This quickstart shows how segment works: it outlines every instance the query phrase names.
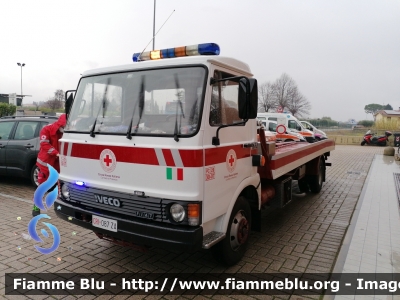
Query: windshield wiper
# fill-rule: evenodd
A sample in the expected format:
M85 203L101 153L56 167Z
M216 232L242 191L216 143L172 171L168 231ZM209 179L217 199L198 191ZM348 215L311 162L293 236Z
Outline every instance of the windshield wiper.
M176 107L175 130L174 128L174 139L177 143L179 140L179 136L178 138L180 131L181 119L180 117L179 128L178 130L178 104ZM178 99L178 103L181 110L181 117L185 118L185 117L181 100L180 101L179 89L180 87L178 77L176 73L175 76L175 82L177 91Z
M99 109L97 114L96 117L94 124L90 132L90 136L93 137L95 137L95 133L94 133L97 121L101 108L103 107L103 119L104 119L106 99L107 90L110 83L110 78L108 78L103 97L102 101L102 105L99 106Z
M135 105L132 116L127 132L127 136L125 136L129 139L132 139L132 133L131 135L132 129L133 119L135 115L136 109L139 102L139 118L138 123L135 129L135 133L137 133L138 128L140 121L141 120L144 106L144 93L145 95L144 88L144 75L142 75L141 87L140 90L139 95L139 99L135 104Z

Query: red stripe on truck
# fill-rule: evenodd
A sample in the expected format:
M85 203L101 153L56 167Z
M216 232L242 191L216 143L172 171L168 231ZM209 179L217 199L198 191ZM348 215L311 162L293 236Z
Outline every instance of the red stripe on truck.
M270 160L270 168L271 170L275 170L284 166L297 160L305 157L327 147L328 146L333 146L335 145L333 141L331 140L326 140L316 143L309 144L303 143L301 143L301 145L308 146L310 146L305 149L301 150L298 148L296 148L296 151L291 154L287 155L284 156L279 158L277 157Z
M101 145L90 145L74 143L72 149L71 156L74 157L88 159L94 159L98 160L101 152L105 149L109 149L114 152L117 161L121 162L154 165L159 165L155 150L152 148L141 148L121 146ZM202 149L190 150L178 150L180 156L184 167L199 167L213 165L226 162L226 158L227 154L230 149L234 150L238 159L250 157L252 151L248 148L244 148L241 144L239 145L211 148L203 150ZM161 149L167 166L175 167L175 163L170 149ZM65 142L63 154L65 155L69 146ZM203 157L203 153L205 153L205 160Z
M167 166L174 167L175 167L175 165L173 157L170 149L162 149L162 152Z
M100 153L105 149L110 149L115 154L117 161L121 162L141 164L155 165L159 165L157 157L154 149L150 148L145 148L123 147L106 145L96 145L74 144L72 148L71 156L80 158L89 159L94 159L98 160L100 157Z
M205 152L205 164L206 166L213 165L226 162L226 157L229 150L232 149L235 151L238 160L239 159L249 157L251 152L250 148L243 148L242 144L238 145L237 145L221 147L206 149Z
M88 145L75 143L72 148L71 156L74 157L88 159L94 159L98 160L101 152L105 149L109 149L114 152L117 160L121 162L154 165L159 165L155 150L152 148L141 148L121 146L101 145ZM203 150L178 150L184 167L202 167L204 162L203 157ZM171 151L170 149L162 149L162 150L167 166L175 166ZM65 143L64 152L65 156L67 153L67 143Z

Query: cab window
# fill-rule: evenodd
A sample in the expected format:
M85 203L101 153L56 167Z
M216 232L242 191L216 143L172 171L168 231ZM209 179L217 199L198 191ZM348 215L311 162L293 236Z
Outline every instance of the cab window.
M289 120L288 125L289 128L292 129L301 131L300 130L302 129L300 125L294 120Z
M211 126L228 125L238 123L244 121L239 118L238 107L238 93L239 91L237 82L227 80L225 81L220 81L213 85L212 90L210 113L209 122ZM234 77L234 75L219 71L214 71L214 78L218 80L231 77Z

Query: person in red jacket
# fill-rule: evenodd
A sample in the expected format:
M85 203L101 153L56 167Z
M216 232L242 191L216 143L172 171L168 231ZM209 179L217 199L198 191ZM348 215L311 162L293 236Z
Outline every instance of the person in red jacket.
M53 167L58 172L60 171L59 162L59 141L63 134L64 128L66 125L66 115L62 114L56 122L48 125L42 128L40 132L40 148L36 164L39 168L38 181L39 185L47 180L49 176L49 170L47 164ZM34 205L33 208L32 215L36 216L40 214L40 209Z

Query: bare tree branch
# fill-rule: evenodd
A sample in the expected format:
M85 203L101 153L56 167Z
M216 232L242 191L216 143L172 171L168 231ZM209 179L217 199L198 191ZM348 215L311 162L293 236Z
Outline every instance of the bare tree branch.
M260 85L258 91L258 97L259 101L258 106L258 110L263 112L267 112L271 109L273 109L276 107L276 103L274 95L273 85L269 82L267 82Z
M273 89L275 93L275 100L277 104L277 105L282 107L282 109L286 108L289 96L292 91L296 86L295 82L293 80L290 76L285 73L281 75L281 77L276 80L273 85Z
M290 92L288 95L287 109L293 116L298 117L308 115L311 108L311 104L309 102L299 91L297 87L294 87Z

